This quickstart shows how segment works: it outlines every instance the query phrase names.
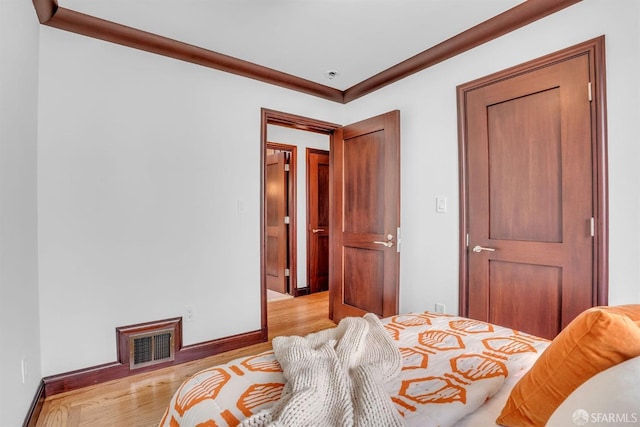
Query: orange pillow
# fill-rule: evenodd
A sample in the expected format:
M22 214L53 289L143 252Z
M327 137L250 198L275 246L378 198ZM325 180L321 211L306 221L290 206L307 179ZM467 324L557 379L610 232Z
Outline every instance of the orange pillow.
M544 426L557 407L579 386L597 373L640 354L640 305L626 305L614 307L595 307L587 310L574 319L552 342L532 367L515 386L496 422L505 426Z

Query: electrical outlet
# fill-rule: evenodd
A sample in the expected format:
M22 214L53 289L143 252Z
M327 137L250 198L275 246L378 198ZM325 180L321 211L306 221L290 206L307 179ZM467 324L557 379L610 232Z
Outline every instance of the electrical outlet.
M435 312L438 313L445 313L445 305L440 303L436 303L435 306Z
M196 313L194 305L188 305L184 307L184 320L187 322L191 322L195 320L196 314Z
M22 383L25 384L26 382L27 377L28 373L27 360L25 356L21 361L21 367Z

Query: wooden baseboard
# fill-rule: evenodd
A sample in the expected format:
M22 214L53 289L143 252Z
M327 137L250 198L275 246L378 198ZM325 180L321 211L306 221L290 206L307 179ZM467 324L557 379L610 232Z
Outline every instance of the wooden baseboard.
M23 427L35 427L37 423L38 419L43 407L45 396L45 387L44 382L45 381L41 380L30 407L28 412L23 423Z
M228 351L268 341L267 332L264 327L263 329L192 345L181 347L177 353L173 361L137 369L131 370L128 364L114 362L74 371L57 375L46 377L42 380L44 393L42 398L117 379L196 360Z
M310 290L309 287L302 287L300 288L294 288L294 292L293 296L296 297L302 296L310 294Z

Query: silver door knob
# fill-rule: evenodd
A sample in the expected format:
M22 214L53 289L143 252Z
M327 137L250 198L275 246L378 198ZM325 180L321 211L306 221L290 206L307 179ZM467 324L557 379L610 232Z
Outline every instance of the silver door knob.
M322 229L314 229L313 228L312 233L316 234L320 232L324 232L326 230Z
M372 243L382 245L389 248L393 246L394 244L393 242L389 241L383 242L385 241L375 241Z
M493 248L484 247L477 245L472 249L473 251L474 252L479 253L483 251L486 251L495 252L496 250L497 249Z

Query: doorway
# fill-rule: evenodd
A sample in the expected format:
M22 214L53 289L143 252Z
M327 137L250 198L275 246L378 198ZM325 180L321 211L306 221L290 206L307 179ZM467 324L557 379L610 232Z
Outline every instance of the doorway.
M604 41L602 37L458 87L460 135L460 168L461 174L460 311L462 315L502 325L551 339L581 312L590 307L607 303L607 261L606 146L604 92Z
M348 315L363 315L367 310L386 317L397 313L399 300L400 202L400 111L394 111L364 120L347 126L343 126L271 110L263 109L261 127L261 284L262 333L265 340L267 335L266 262L267 221L265 205L266 183L266 147L269 127L296 129L328 136L330 157L328 180L330 205L328 215L330 219L329 240L331 265L329 271L329 318L336 322Z
M261 238L261 319L263 337L267 338L267 314L268 310L267 293L268 288L267 283L268 253L267 249L268 241L267 195L267 148L271 141L284 145L279 136L285 133L279 132L275 135L274 129L281 131L300 131L311 138L314 134L323 139L327 150L332 144L334 133L341 126L339 125L267 109L262 109L261 116L261 193L260 197L261 203ZM308 218L300 211L306 211L306 191L304 198L302 192L298 193L301 188L306 189L306 174L302 166L296 169L300 172L290 187L293 194L290 197L290 212L295 212L298 205L298 212L289 216L293 224L289 224L289 230L290 250L294 255L290 270L290 286L289 291L292 296L300 296L309 293L308 285L299 283L300 278L307 279L306 267L308 263L298 263L296 259L307 260L306 251L307 247L306 242L307 233L297 233L296 228L296 218ZM283 137L290 148L293 144ZM304 179L302 183L296 183L300 178ZM303 252L303 257L296 254ZM304 231L308 228L305 223Z

